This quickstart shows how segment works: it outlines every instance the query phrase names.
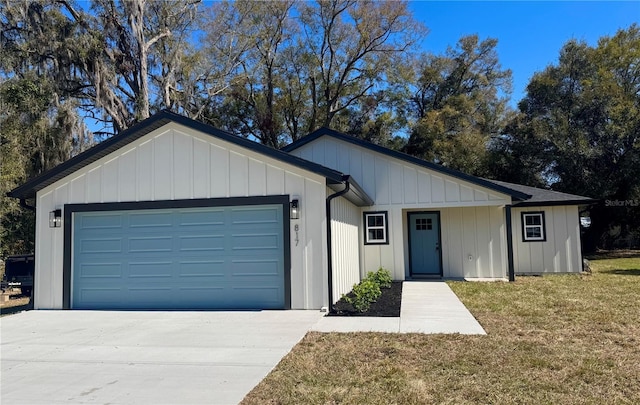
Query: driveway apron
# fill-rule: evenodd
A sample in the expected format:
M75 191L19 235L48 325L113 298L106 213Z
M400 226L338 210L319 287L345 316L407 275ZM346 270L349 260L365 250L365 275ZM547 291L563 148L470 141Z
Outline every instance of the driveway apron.
M31 311L0 318L0 349L1 379L0 402L4 404L58 404L62 403L87 404L237 404L256 385L260 382L323 315L317 311L164 312L92 311Z

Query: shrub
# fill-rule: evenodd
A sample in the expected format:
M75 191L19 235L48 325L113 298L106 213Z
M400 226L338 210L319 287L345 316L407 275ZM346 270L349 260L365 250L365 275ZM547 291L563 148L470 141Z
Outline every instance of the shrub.
M382 293L381 288L391 288L392 278L390 272L385 269L381 268L375 272L369 272L365 278L359 283L354 285L351 293L347 295L343 295L344 300L353 306L358 312L366 312L370 307L370 305L378 299Z
M381 293L380 285L376 282L367 278L366 278L359 283L354 285L351 296L344 295L345 300L352 305L357 311L364 312L370 308L371 303L375 302L380 297Z
M392 283L392 279L391 275L389 271L381 267L375 272L368 272L366 279L373 281L378 284L382 288L390 288Z

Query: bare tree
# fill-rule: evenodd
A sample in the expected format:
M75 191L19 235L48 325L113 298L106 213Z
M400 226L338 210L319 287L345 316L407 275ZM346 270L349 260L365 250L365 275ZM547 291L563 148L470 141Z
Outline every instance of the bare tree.
M93 29L101 31L104 39L103 57L93 61L93 65L88 65L89 78L93 85L89 96L93 96L97 105L104 109L113 122L116 130L124 129L132 123L149 117L152 103L167 108L173 105L171 89L176 87L173 77L182 60L179 51L188 40L189 29L197 14L197 1L186 0L167 2L140 0L93 0L93 10L96 18L91 18Z
M229 86L223 108L226 113L231 130L241 135L252 137L269 146L278 147L283 130L282 115L280 111L283 72L288 61L284 59L284 52L291 44L291 38L295 30L290 14L294 1L266 2L240 1L220 3L215 8L217 20L226 15L225 21L231 21L235 23L232 30L218 24L214 25L209 31L209 43L216 44L222 31L226 42L232 42L236 44L232 51L215 48L221 59L230 62L237 60L236 70L231 80L227 82Z
M330 126L336 114L352 105L358 100L372 92L378 84L393 80L393 69L399 65L399 61L426 32L425 28L412 17L406 2L396 1L318 0L315 4L306 3L301 6L301 18L305 32L305 45L309 53L313 68L309 75L310 95L313 104L307 130L311 131L320 126Z
M215 18L208 30L207 44L223 62L238 61L238 65L230 64L236 69L226 82L228 86L220 105L214 108L218 117L229 130L244 136L248 136L275 147L287 140L294 140L322 125L329 126L335 123L335 116L374 94L380 96L380 88L399 77L398 68L405 65L397 62L404 57L426 30L412 18L405 2L362 2L346 1L320 1L313 3L288 1L274 2L260 2L242 1L216 3L212 8ZM219 43L237 45L230 48L220 48Z

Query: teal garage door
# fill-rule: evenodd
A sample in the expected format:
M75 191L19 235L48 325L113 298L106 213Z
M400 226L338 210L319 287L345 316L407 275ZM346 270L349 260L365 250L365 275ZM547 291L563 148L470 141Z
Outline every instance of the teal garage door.
M255 206L212 207L88 212L76 212L73 217L72 308L83 309L285 309L285 282L282 205L261 205Z

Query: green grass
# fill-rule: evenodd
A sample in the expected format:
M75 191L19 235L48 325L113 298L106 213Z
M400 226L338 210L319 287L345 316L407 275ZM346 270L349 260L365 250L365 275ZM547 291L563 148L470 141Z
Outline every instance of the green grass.
M605 254L592 258L593 273L585 275L548 275L541 277L519 277L515 283L484 283L452 282L448 283L487 331L487 336L360 333L354 334L332 334L309 333L245 399L244 404L415 404L435 403L458 404L640 404L640 251L617 255Z

